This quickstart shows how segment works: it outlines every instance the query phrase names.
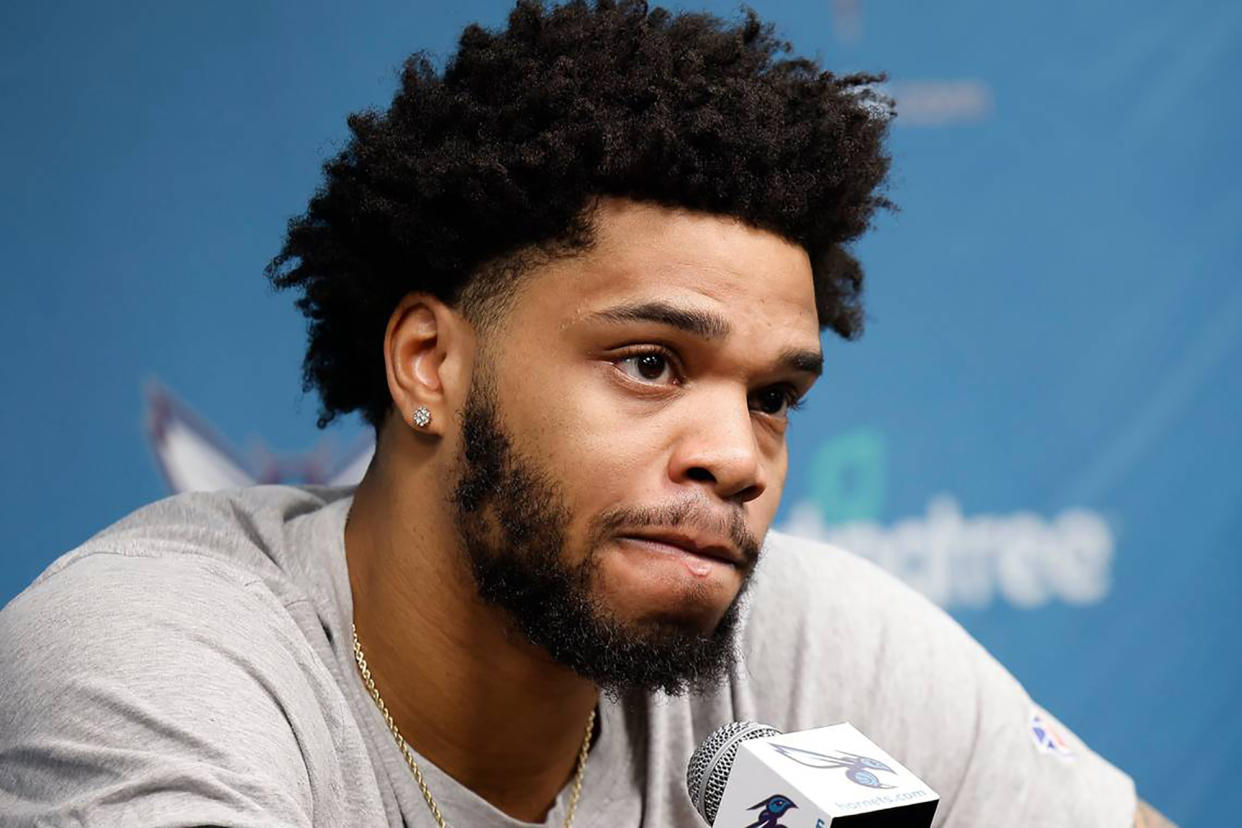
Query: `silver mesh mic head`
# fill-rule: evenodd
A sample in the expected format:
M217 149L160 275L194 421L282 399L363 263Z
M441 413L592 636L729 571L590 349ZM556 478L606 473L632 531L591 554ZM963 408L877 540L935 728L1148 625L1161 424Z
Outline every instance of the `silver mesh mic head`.
M743 721L729 723L719 728L700 744L691 757L687 769L687 788L690 799L698 813L711 825L714 821L740 742L752 739L780 735L781 732L769 726L752 722Z

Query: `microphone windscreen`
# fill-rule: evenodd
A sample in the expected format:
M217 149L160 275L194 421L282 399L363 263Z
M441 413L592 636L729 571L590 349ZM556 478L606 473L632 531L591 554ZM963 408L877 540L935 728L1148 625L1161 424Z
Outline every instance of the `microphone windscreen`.
M743 742L751 739L782 735L780 731L767 725L746 721L738 721L721 726L703 741L693 753L688 763L686 780L689 797L697 811L709 825L713 824L739 745Z

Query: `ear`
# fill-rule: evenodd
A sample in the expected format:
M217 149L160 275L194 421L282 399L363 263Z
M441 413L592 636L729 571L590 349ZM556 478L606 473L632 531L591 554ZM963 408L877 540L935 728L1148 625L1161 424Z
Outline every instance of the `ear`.
M473 329L459 313L435 297L424 293L411 293L402 298L390 316L384 338L384 348L387 383L397 413L406 424L420 433L441 435L450 414L458 409L468 391L470 372L474 351ZM413 422L413 413L423 406L430 412L430 421L421 427Z

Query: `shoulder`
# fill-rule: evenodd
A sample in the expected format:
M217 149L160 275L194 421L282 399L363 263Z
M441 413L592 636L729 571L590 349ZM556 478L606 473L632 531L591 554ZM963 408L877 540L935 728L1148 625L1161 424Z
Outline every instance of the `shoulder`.
M262 814L278 824L298 822L312 809L315 784L338 775L318 758L335 756L347 718L344 700L280 600L251 571L208 555L177 555L136 544L112 553L99 548L82 551L50 570L0 611L0 721L0 755L19 756L0 795L0 809L42 817L79 802L134 818L138 813L181 814L180 808L203 808L225 821Z
M753 635L761 635L766 639L775 634L794 643L794 638L776 631L783 627L787 633L814 631L816 642L832 644L842 655L851 650L865 651L869 665L874 663L877 646L896 636L908 640L912 637L938 639L966 649L973 655L986 655L951 616L920 593L874 563L836 546L773 531L766 541L749 600L748 622Z
M133 559L129 566L146 566L174 578L178 574L197 577L205 571L243 582L261 579L276 593L291 601L300 598L285 569L291 556L286 551L288 527L301 516L313 513L351 493L349 489L271 485L220 491L185 493L163 499L140 508L102 530L49 565L30 586L36 587L92 558L105 557L120 567L119 559ZM94 572L108 569L108 564L98 560L84 570ZM168 566L157 565L156 560L168 561ZM68 580L77 583L81 573Z
M1134 811L1134 789L1128 777L1091 752L1071 731L1035 705L1018 681L941 608L875 564L834 546L775 533L768 539L752 592L743 639L743 671L750 710L740 712L785 730L806 729L848 720L946 797L936 825L998 824L1011 817L1016 825L1095 825ZM1040 730L1056 729L1058 750L1052 752L1039 744Z
M177 495L139 509L57 560L0 612L0 646L13 656L0 669L0 682L12 688L22 673L33 681L55 681L55 674L93 679L123 672L126 681L155 695L201 691L187 678L222 666L221 676L237 671L296 689L308 675L326 677L303 628L312 612L297 605L310 601L280 570L284 525L296 515L322 508L325 500L318 491L282 486L265 486L221 492Z
M749 599L743 638L744 657L752 675L784 677L764 689L764 696L788 696L788 715L800 726L815 726L808 716L822 718L827 712L856 722L873 710L892 711L911 698L929 698L929 694L944 693L946 683L961 690L982 666L996 663L945 611L877 565L832 545L775 532L767 540ZM965 715L971 694L960 693L944 700ZM822 704L810 705L810 698L822 698Z
M0 672L0 685L10 697L18 694L34 704L42 690L55 696L56 687L69 683L106 685L115 678L151 697L194 694L219 685L211 674L226 680L235 673L273 679L273 689L297 687L309 647L283 604L254 573L208 556L173 556L130 550L124 553L86 552L40 578L0 611L0 647L7 655ZM195 676L210 681L207 685L196 684Z
M348 489L266 485L213 492L194 492L175 495L144 506L104 529L51 565L42 577L47 577L72 564L76 559L102 551L112 554L170 555L195 555L225 560L243 567L260 568L271 561L271 551L282 546L287 524L298 517L315 511L350 493Z

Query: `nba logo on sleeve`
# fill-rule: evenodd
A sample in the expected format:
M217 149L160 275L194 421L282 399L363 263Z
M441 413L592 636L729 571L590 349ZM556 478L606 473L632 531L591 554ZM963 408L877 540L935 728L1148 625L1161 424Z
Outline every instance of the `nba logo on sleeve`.
M1046 712L1037 707L1032 707L1029 719L1029 731L1036 746L1041 752L1054 754L1065 759L1072 759L1075 754L1062 734L1059 727Z

